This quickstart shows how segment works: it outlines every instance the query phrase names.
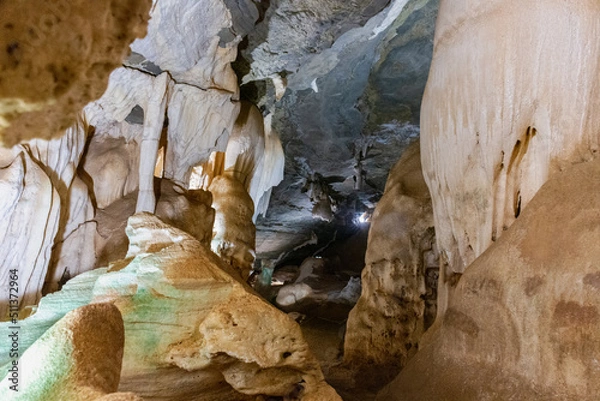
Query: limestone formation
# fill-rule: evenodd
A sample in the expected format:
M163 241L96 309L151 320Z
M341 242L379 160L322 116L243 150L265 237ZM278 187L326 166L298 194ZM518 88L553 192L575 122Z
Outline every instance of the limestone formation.
M151 18L148 27L148 35L135 41L131 46L132 50L145 58L161 71L169 71L175 82L201 88L205 90L213 88L234 93L238 93L237 78L230 65L235 59L239 40L232 32L234 20L227 6L232 2L220 0L167 0L156 2L150 14ZM238 7L243 6L250 16L255 5L246 0L236 1ZM237 14L242 20L248 17Z
M514 0L479 1L442 1L436 31L434 56L422 108L422 152L424 175L432 194L437 240L446 266L440 273L440 306L443 311L452 291L453 275L461 273L516 220L544 182L569 164L591 159L597 155L600 144L599 88L596 84L600 67L600 39L597 34L599 27L600 4L594 1L566 2L551 0L524 3Z
M157 187L159 187L156 210L156 215L165 222L186 232L206 246L210 246L213 234L213 224L215 220L215 211L211 208L212 194L203 190L186 190L164 178ZM111 262L124 258L127 252L128 242L125 230L128 218L135 213L136 199L136 193L134 192L113 202L102 210L98 210L96 218L97 223L96 244L97 261L95 266L105 266Z
M104 135L98 129L89 142L84 162L82 167L92 194L96 208L104 209L114 202L128 195L137 190L139 177L137 173L140 153L138 143L134 140L128 141L124 137L116 138L110 135ZM123 126L130 125L124 122Z
M425 344L393 383L379 395L378 400L489 400L493 399L570 400L595 400L600 391L600 384L597 379L600 369L597 362L600 358L600 295L600 270L596 262L600 257L600 212L600 160L578 164L557 175L540 189L513 225L466 270L459 282L445 314L426 335Z
M208 161L212 152L225 150L240 108L239 102L233 102L231 93L216 89L202 90L192 86L181 84L176 84L172 87L168 105L167 115L169 120L167 139L168 145L165 157L165 169L164 176L186 187L189 183L192 168Z
M79 303L111 302L122 312L125 329L124 357L119 389L153 399L176 400L254 400L259 395L284 396L300 390L300 400L340 400L335 391L324 382L318 363L309 350L298 325L284 313L275 309L252 292L248 286L232 277L236 273L189 235L164 223L150 214L139 214L130 218L127 231L131 243L126 260L113 264L108 272L95 270L76 277L77 286L66 285L64 290L52 295L58 304L75 306ZM41 307L38 313L46 317L27 327L30 333L40 335L44 332L44 320L58 318ZM26 326L30 319L36 320L36 314L22 322Z
M0 320L5 321L9 306L10 288L10 270L18 269L17 285L20 307L38 304L51 258L53 241L58 231L60 216L60 197L49 178L43 170L33 159L27 149L19 146L13 150L18 151L13 159L0 170L0 191L3 195L0 204L0 287Z
M271 127L271 115L264 119L256 107L247 102L241 102L241 108L225 151L224 172L230 175L242 183L253 201L254 207L253 222L259 214L265 214L269 201L271 188L279 184L283 179L283 174L285 158L280 140Z
M145 35L149 9L151 4L150 0L115 0L90 3L84 0L47 2L42 0L32 0L25 3L7 2L0 4L2 23L0 69L2 73L0 84L0 146L9 147L28 139L58 137L75 122L77 115L85 104L99 97L106 88L108 76L122 61L129 51L128 46L134 39Z
M431 199L421 171L419 144L418 140L408 148L390 173L384 195L378 204L372 216L364 268L362 275L362 295L349 315L344 346L344 360L357 370L357 386L371 386L376 388L390 381L416 352L423 334L435 317L435 283L427 282L427 276L437 273L437 262L433 249L434 234Z
M215 219L211 249L227 263L239 271L239 275L245 280L249 277L255 257L255 227L252 221L254 210L252 199L246 191L242 183L228 174L215 177L208 190L213 194L213 201L212 205L215 210Z
M9 364L9 372L0 383L0 396L3 400L26 401L48 401L139 400L132 394L116 394L106 397L107 394L116 392L118 387L122 361L124 341L124 328L120 312L115 306L108 303L99 303L81 307L68 313L47 331L17 359Z

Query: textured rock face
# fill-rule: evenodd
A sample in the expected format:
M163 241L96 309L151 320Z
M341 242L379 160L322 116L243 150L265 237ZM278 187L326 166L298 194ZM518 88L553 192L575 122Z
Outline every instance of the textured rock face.
M383 9L387 4L387 0L361 0L350 2L342 2L335 0L318 1L312 0L300 3L288 0L276 0L270 2L264 20L250 36L250 42L255 42L259 45L252 51L252 72L245 80L270 78L274 74L286 71L295 72L315 54L329 48L340 35L351 28L362 25L370 18Z
M278 136L271 128L271 115L264 119L257 107L248 102L242 102L240 111L227 145L224 162L224 172L229 174L243 185L252 199L255 206L253 217L254 222L259 214L265 215L270 198L271 188L279 184L283 179L285 156Z
M19 269L18 287L21 293L20 306L36 304L39 300L50 260L52 243L58 229L59 215L59 196L47 175L32 159L27 150L22 150L15 159L0 171L1 179L0 184L5 201L0 205L0 251L2 279L2 289L0 309L2 320L6 318L9 302L10 269Z
M597 361L600 357L599 266L593 262L600 258L600 216L597 206L600 202L600 162L596 160L574 166L558 174L540 189L513 225L468 268L460 280L444 317L435 324L436 329L427 334L426 345L409 363L395 382L379 395L379 400L485 400L500 399L595 400L600 389L597 378L600 371Z
M600 145L600 119L597 112L600 106L600 89L596 83L600 66L600 40L597 33L600 28L600 5L593 1L573 3L550 0L524 4L516 1L490 1L478 3L463 0L442 2L436 30L434 57L422 107L422 152L424 175L432 194L437 238L446 266L441 273L441 280L450 283L454 273L460 273L511 225L546 180L568 164L596 157ZM447 284L440 288L442 311L451 285Z
M147 399L166 400L254 400L259 394L283 396L299 390L302 400L336 400L340 399L325 382L317 362L310 352L298 325L294 321L259 298L247 286L230 275L235 273L191 236L164 223L147 213L130 217L127 232L131 242L126 260L113 264L109 272L95 270L81 275L59 292L49 297L63 307L67 304L72 308L90 302L111 302L122 312L125 330L124 358L119 389L133 391ZM59 319L43 308L41 304L39 312L44 318L36 318L37 314L21 322L27 326L30 319L36 323L28 326L29 335L41 335L46 328L44 321Z
M212 205L215 210L215 222L213 230L213 237L211 243L211 249L225 261L239 271L240 276L244 279L248 279L254 259L255 235L255 227L252 221L254 210L252 199L248 194L240 181L228 175L222 175L215 178L208 189L213 195L213 201Z
M1 381L0 396L5 400L41 401L68 400L78 401L91 400L141 400L132 394L114 394L107 398L103 397L108 393L114 393L118 387L122 361L124 341L124 327L120 312L114 305L101 303L81 307L68 313L37 340L22 356L18 361L18 373L17 392L9 387L15 383L10 381L11 373Z
M1 2L0 11L3 21L0 38L0 69L2 73L0 84L0 146L10 147L19 142L33 138L48 138L62 135L63 131L73 124L77 114L86 103L99 97L105 89L110 72L120 64L129 51L128 46L135 38L145 35L149 9L151 4L150 0L105 1L92 4L84 0L48 2L38 0L20 4L13 2Z
M363 16L351 24L341 24L332 44L326 43L326 35L317 47L306 46L305 35L294 36L276 33L284 27L271 22L268 41L294 41L290 48L303 49L301 57L295 52L268 55L276 60L270 67L275 67L280 59L298 66L287 70L287 89L281 100L276 101L277 94L268 85L266 97L260 104L273 112L273 126L280 135L286 152L286 173L283 183L274 190L268 218L258 220L259 256L281 255L288 242L298 245L310 239L314 231L324 244L327 239L327 227L351 224L351 220L368 208L372 209L383 193L387 174L405 148L420 132L413 124L419 120L419 101L424 89L432 47L432 41L438 0L398 0L380 5L380 12ZM300 192L317 173L322 177L320 185L335 199L322 202L314 202ZM307 15L286 13L289 9L282 8L273 15L281 19L311 18ZM338 2L340 12L366 3ZM242 54L252 50L253 43L251 34L249 46ZM262 24L268 24L268 11ZM255 60L252 67L262 63ZM327 224L321 222L320 218L327 220Z
M188 233L204 245L209 247L213 233L213 224L215 220L215 210L211 208L212 196L209 192L201 190L192 190L188 191L167 180L161 180L157 198L156 215L165 222ZM96 217L97 229L95 241L97 257L96 266L107 266L110 262L124 258L127 252L128 242L125 230L129 216L134 215L137 200L136 193L134 192L112 203L102 210L98 210Z
M364 269L362 275L362 293L358 302L349 315L344 346L344 359L358 370L357 384L361 386L380 386L390 381L416 352L421 336L435 318L436 282L428 279L437 275L437 262L434 247L433 217L430 196L421 172L419 142L414 142L390 172L384 195L378 204L372 217Z
M146 58L154 67L164 71L169 71L176 82L199 87L204 89L217 88L234 93L238 93L237 78L230 65L235 59L239 40L232 34L233 24L232 14L227 7L227 1L217 0L184 0L155 1L150 15L151 19L148 28L148 35L135 41L131 46L132 50ZM245 5L245 11L251 15L254 4L246 0L237 1L238 6Z

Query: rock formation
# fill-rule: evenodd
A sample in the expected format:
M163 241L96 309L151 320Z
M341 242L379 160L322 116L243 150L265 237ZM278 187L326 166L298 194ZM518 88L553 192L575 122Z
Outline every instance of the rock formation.
M9 148L18 143L33 138L45 138L58 137L75 122L77 115L85 104L101 96L107 85L108 76L122 61L129 51L128 47L134 38L145 36L149 9L151 4L149 0L104 1L91 4L83 0L50 2L36 0L22 4L3 2L0 6L3 24L0 38L2 79L0 83L0 146Z
M362 295L348 317L344 347L344 360L357 370L357 386L380 387L391 380L415 353L419 347L420 338L435 318L436 282L428 280L428 276L435 276L438 268L434 242L433 219L430 196L421 171L419 144L418 140L408 148L390 173L384 195L373 213L369 235L364 269L362 273Z
M595 263L600 257L600 213L600 160L578 164L558 174L540 189L513 225L465 271L457 286L445 314L426 335L425 345L391 385L379 395L378 400L481 400L494 399L595 400L600 389L597 379L600 369L597 362L600 357L599 270Z
M600 41L597 36L600 7L596 2L567 3L551 0L525 4L509 0L498 0L479 3L460 1L442 1L436 31L434 56L422 108L422 154L424 174L432 195L437 239L445 266L440 273L440 311L444 310L452 291L453 275L461 273L512 224L547 179L570 164L596 157L600 146L599 89L596 83L600 66Z
M142 400L133 394L121 393L106 395L117 391L122 363L124 340L123 320L119 311L115 306L107 303L99 303L81 307L68 313L47 331L18 359L13 359L8 366L8 374L0 383L0 395L3 400L49 401L70 400L76 401L101 400ZM18 342L18 331L15 343Z
M232 277L236 273L190 235L168 225L148 214L139 214L130 218L127 229L130 245L126 259L112 264L108 271L101 269L82 274L61 291L51 296L49 306L54 302L73 308L89 303L110 302L122 312L125 329L124 355L119 390L133 391L145 398L204 400L256 399L258 395L284 396L300 389L301 400L340 400L334 390L325 383L318 364L303 339L299 326L291 319L262 300L243 283ZM30 334L39 336L60 317L45 309L43 300L39 312L22 322Z

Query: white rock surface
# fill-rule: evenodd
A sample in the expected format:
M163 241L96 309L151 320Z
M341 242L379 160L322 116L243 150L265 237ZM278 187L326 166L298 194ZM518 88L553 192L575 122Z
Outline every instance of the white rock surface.
M437 240L446 266L440 274L441 282L448 282L453 273L460 273L492 244L512 224L546 180L568 165L596 157L600 148L600 126L598 76L600 68L600 4L594 1L574 2L547 0L532 2L501 0L478 2L467 0L441 1L435 40L434 57L423 101L421 120L421 138L424 175L432 194ZM441 288L440 305L444 311L451 287Z

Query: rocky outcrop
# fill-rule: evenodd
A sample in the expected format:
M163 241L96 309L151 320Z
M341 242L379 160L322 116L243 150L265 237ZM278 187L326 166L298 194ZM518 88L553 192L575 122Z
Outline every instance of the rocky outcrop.
M432 195L437 239L446 266L440 273L440 307L444 311L456 277L510 227L545 181L570 164L595 157L600 147L600 119L597 112L600 96L597 80L600 67L600 41L598 37L600 6L597 2L566 3L561 1L547 0L527 4L511 0L499 0L476 3L461 0L442 1L436 31L434 56L422 108L422 154L424 174Z
M419 144L418 140L408 148L390 173L384 195L373 213L369 235L364 269L362 273L362 295L348 317L344 347L344 361L357 371L356 386L380 387L391 380L418 350L421 337L426 329L431 325L435 316L437 261L434 243L433 217L430 196L421 171Z
M68 313L46 332L18 358L9 364L8 373L0 383L0 395L3 400L44 401L70 400L75 401L102 400L142 400L133 394L120 393L108 395L117 391L122 363L124 340L123 320L119 311L115 306L107 303L100 303L81 307ZM14 343L19 343L17 330L17 337L13 337Z
M113 264L107 273L101 269L79 275L73 287L68 282L64 290L50 296L59 304L73 307L90 302L110 302L119 308L123 317L125 332L124 356L119 390L132 391L146 398L160 400L253 400L260 395L285 396L295 392L303 400L341 400L324 381L318 363L304 341L299 326L285 314L275 309L252 292L248 286L230 276L236 273L189 235L164 223L148 213L131 217L127 229L130 245L126 259ZM40 336L46 329L48 322L58 318L44 310L43 301L37 314L23 321L24 326L39 313L46 317L28 327L28 333ZM65 300L58 301L64 291Z
M483 400L494 399L595 400L599 392L600 324L599 304L600 270L596 262L600 257L600 215L597 208L600 203L600 160L578 164L558 174L540 189L513 225L466 270L459 282L445 314L426 335L425 345L391 385L379 395L379 400Z
M129 51L128 46L134 39L145 35L151 1L147 0L108 1L91 4L84 0L50 2L37 0L22 4L3 2L0 6L3 24L0 38L2 79L0 83L0 146L9 147L29 139L58 137L75 122L77 114L85 104L99 97L106 88L108 76L122 61Z

